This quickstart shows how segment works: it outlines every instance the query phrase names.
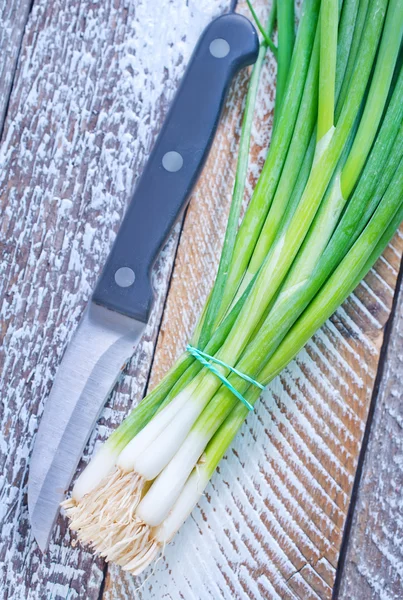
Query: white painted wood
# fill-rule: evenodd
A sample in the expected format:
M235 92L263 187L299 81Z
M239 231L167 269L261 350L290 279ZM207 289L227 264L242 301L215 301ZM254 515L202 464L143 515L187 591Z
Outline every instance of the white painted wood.
M0 72L0 132L1 132L14 78L21 46L22 38L29 13L31 4L31 0L0 0L0 47L1 51Z
M338 599L343 600L353 599L358 600L400 600L403 596L403 553L402 549L403 527L403 505L402 498L403 476L403 439L402 435L403 421L402 388L403 366L403 289L399 294L396 312L390 334L390 340L385 361L385 367L376 400L375 410L354 515Z
M33 438L55 370L113 240L125 206L192 49L204 25L227 7L225 0L62 0L57 3L36 0L27 25L0 149L1 248L0 281L0 369L2 402L0 406L0 597L16 599L98 599L105 572L103 563L79 546L71 549L65 521L60 520L48 555L42 558L30 534L26 506L26 483ZM383 328L390 311L403 245L399 235L363 284L269 389L221 464L204 497L162 559L140 579L135 580L114 567L109 568L103 597L108 600L127 599L296 599L330 598L362 434L378 365ZM227 214L246 79L245 72L237 79L205 174L196 192L184 225L172 281L169 277L180 231L173 235L156 267L156 305L146 337L107 406L85 452L83 463L145 390L169 282L170 287L150 381L157 380L185 344L214 275ZM263 160L270 134L275 64L270 60L264 76L251 153L252 165L248 196ZM265 0L255 0L260 15L267 7ZM366 583L376 582L376 573L372 571Z
M23 39L22 50L0 149L0 191L2 205L0 299L2 347L0 361L2 403L0 431L1 476L0 587L9 599L98 598L104 565L81 547L71 548L65 522L60 520L48 554L42 557L30 533L26 501L27 472L35 432L55 370L112 243L127 201L197 38L204 25L224 8L224 3L211 0L196 2L160 0L152 4L142 0L93 2L89 0L65 0L55 3L36 1ZM145 338L125 376L112 397L91 440L90 453L95 441L107 435L131 402L138 400L144 391L177 239L178 230L167 246L156 270L156 305Z

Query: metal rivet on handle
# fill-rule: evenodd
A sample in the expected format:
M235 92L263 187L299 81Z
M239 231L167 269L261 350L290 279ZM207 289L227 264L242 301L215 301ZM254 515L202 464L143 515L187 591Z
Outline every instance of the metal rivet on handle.
M162 160L162 164L165 169L170 172L177 172L182 168L183 164L183 158L179 152L173 151L169 151L163 156Z
M209 48L211 55L216 58L224 58L229 54L230 50L230 45L225 39L221 38L217 38L211 42Z
M120 267L115 273L115 281L118 286L123 288L131 286L135 280L135 273L131 268L127 267Z

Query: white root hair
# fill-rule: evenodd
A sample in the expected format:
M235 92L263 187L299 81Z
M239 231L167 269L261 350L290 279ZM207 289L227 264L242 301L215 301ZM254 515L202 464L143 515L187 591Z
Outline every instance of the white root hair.
M133 472L125 472L117 468L109 475L93 490L78 500L70 498L61 503L70 521L70 529L76 531L79 541L88 545L108 562L114 562L133 575L139 575L148 565L152 563L161 550L163 545L155 538L154 529L137 517L135 512L143 494L145 483L144 478Z

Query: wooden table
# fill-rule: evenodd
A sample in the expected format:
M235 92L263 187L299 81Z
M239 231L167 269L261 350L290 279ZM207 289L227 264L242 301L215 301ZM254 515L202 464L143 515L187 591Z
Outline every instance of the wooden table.
M0 523L0 599L180 599L313 599L394 600L403 599L403 435L402 378L403 370L403 297L399 291L403 238L399 233L365 281L268 390L212 480L204 498L155 569L137 580L95 558L79 545L73 549L65 521L60 517L48 554L41 556L28 524L26 485L32 444L54 373L110 248L129 197L200 32L211 19L227 9L227 0L0 0L0 62L1 331ZM83 465L97 442L102 441L175 359L189 336L215 273L227 215L247 76L246 70L235 81L209 161L184 220L176 227L155 269L156 303L145 337L107 405L83 457ZM251 152L252 167L247 190L248 197L269 142L273 103L275 62L269 59L263 78ZM254 2L263 16L265 1Z

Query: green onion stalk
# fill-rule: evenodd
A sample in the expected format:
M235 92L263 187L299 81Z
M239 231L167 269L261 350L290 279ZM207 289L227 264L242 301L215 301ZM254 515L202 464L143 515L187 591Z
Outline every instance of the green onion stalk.
M262 35L260 53L250 79L241 134L238 165L226 234L216 280L191 342L193 353L185 352L173 368L110 437L77 480L71 498L63 503L80 540L110 561L135 574L141 573L170 541L194 507L217 466L265 386L273 380L354 289L378 258L403 218L403 72L400 55L403 32L403 6L400 0L344 0L340 9L339 0L305 0L294 40L294 3L284 0L272 11L265 29L248 3ZM273 134L267 158L239 229L238 225L247 172L251 128L261 70L268 47L274 51L279 62ZM277 13L278 47L274 47L271 37ZM194 348L204 352L204 362L195 358Z

